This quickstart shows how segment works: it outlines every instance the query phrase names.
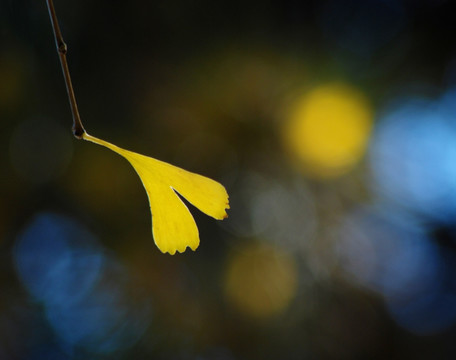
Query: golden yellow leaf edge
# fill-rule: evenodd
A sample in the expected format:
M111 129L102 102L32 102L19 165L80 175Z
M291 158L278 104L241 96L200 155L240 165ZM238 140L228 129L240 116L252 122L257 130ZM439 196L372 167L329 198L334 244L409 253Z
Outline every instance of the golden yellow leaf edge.
M198 174L190 172L162 161L127 150L122 148L84 132L83 139L105 147L124 157L133 167L140 178L148 196L152 220L152 230L154 241L160 251L173 255L177 252L183 253L188 246L194 251L198 248L200 242L198 229L192 215L177 193L187 200L193 205L204 213L218 220L222 220L228 216L226 211L229 207L229 196L224 186L213 180Z

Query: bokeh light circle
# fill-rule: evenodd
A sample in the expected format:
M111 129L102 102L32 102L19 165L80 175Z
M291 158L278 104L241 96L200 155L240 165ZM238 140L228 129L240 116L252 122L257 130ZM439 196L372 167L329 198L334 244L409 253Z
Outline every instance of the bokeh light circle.
M361 208L345 217L342 223L338 245L336 247L341 264L350 281L374 291L382 295L389 300L398 301L420 296L434 286L437 279L440 263L436 248L427 236L424 229L417 220L406 213L390 208L366 208Z
M259 243L252 243L235 253L229 260L225 275L225 292L230 303L246 315L257 318L267 318L280 313L285 310L296 294L298 281L297 266L294 258L275 247Z
M454 255L439 247L423 225L416 218L408 213L393 207L378 206L360 208L345 217L341 227L337 250L343 276L354 285L369 289L382 297L391 317L402 327L413 333L424 335L434 334L445 331L456 323L456 307L455 284L453 277L455 268Z
M361 158L364 154L372 126L373 114L369 102L364 94L358 90L350 86L342 84L330 84L317 87L297 100L290 113L284 128L284 138L285 146L293 160L308 174L320 178L329 178L341 175L350 170Z
M131 301L126 295L127 275L124 268L114 259L106 254L98 243L94 235L74 219L54 213L43 212L37 214L25 227L18 237L14 249L14 260L19 279L34 299L42 304L46 320L54 332L61 348L71 352L77 349L84 352L103 354L117 352L133 345L142 335L150 321L150 306L147 300L136 299Z
M456 218L456 126L454 122L454 104L456 100L455 94L450 92L439 101L433 101L421 98L410 98L398 100L396 104L388 109L380 120L373 136L370 151L370 165L372 170L373 186L374 191L381 197L395 204L430 218L448 222Z

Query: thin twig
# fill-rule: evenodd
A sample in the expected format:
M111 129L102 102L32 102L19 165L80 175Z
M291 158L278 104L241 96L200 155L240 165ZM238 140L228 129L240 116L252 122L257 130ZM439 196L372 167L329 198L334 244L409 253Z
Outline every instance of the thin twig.
M64 41L60 30L55 10L54 5L52 0L47 0L47 4L52 25L57 49L64 77L69 100L73 118L73 133L76 138L81 139L85 131L81 121L75 97L71 79L66 56L67 52L67 46Z

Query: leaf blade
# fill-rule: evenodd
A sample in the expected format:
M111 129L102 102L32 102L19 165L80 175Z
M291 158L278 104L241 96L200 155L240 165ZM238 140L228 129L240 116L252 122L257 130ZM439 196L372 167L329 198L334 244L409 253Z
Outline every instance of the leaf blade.
M188 246L194 251L199 245L199 232L193 217L187 207L182 201L177 194L178 193L196 207L207 215L219 220L227 217L226 209L229 209L229 198L225 188L219 183L206 177L185 170L162 161L123 149L115 145L85 133L82 137L86 140L108 148L125 158L134 168L141 180L148 196L152 219L152 232L155 243L162 252L173 255L176 251L184 252Z

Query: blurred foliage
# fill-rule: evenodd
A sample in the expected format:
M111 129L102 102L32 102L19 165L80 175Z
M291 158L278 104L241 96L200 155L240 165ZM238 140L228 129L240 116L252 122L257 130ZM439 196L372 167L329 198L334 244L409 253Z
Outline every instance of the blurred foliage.
M68 47L69 63L82 118L87 130L118 145L210 177L226 185L230 198L229 218L218 224L189 206L199 226L201 243L196 252L168 256L159 253L152 241L149 209L142 185L128 163L105 150L70 138L71 117L44 1L8 0L0 1L0 117L2 126L0 192L0 359L315 359L453 358L456 317L456 138L455 3L450 1L406 0L245 1L108 1L76 2L54 0Z

